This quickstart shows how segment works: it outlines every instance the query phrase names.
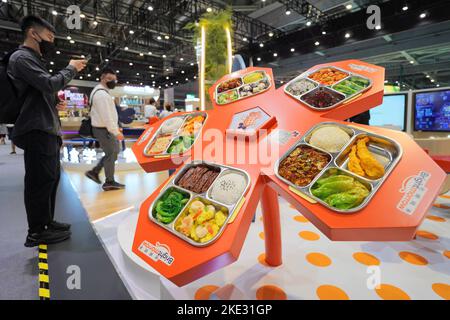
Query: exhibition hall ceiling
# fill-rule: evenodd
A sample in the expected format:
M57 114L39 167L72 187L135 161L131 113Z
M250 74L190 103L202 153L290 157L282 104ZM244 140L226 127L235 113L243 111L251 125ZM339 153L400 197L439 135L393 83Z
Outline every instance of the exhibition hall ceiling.
M321 60L334 61L346 53L346 58L354 57L387 67L387 77L390 82L399 84L405 88L417 88L450 85L450 56L448 49L450 42L447 25L443 25L448 18L441 16L448 1L411 1L287 0L280 1L262 0L154 0L150 1L130 0L89 0L79 1L82 17L81 30L69 30L66 21L66 13L71 1L62 0L46 1L3 0L0 4L0 52L8 51L22 41L17 22L27 13L36 13L51 21L57 28L57 45L61 54L54 57L53 69L63 67L69 55L80 55L91 53L94 57L85 73L81 76L88 80L95 80L102 66L109 65L118 70L121 81L136 84L170 86L190 82L197 73L197 60L191 32L185 29L186 24L197 21L203 13L223 9L231 4L233 11L235 52L252 59L254 64L274 68L279 84ZM381 10L382 25L376 30L368 30L366 26L367 15L366 8L371 4L377 4ZM404 45L398 45L398 41L405 41L409 41ZM406 31L413 29L413 33Z

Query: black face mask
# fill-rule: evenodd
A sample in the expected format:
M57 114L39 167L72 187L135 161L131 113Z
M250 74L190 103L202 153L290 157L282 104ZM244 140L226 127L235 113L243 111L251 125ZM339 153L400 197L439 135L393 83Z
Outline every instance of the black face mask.
M112 90L113 89L116 87L116 81L114 80L112 81L110 81L106 82L106 86L110 89Z
M44 40L39 36L41 39L41 41L37 43L39 43L40 50L43 57L49 57L53 55L55 51L55 44L52 42Z

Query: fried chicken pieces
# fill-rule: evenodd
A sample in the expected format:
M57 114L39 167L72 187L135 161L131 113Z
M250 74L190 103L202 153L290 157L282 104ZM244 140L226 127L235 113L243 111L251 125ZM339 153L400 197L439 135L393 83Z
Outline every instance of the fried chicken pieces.
M350 171L361 176L370 178L371 179L378 179L384 176L385 172L384 166L377 160L375 158L367 148L367 144L370 138L366 137L357 141L356 145L353 146L351 151L349 155L349 161L348 166Z

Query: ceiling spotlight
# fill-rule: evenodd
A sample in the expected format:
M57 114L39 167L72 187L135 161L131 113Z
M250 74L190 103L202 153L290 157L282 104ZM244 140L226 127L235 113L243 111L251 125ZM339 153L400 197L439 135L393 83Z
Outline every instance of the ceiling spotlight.
M81 13L80 16L80 18L84 19L85 18L86 18L85 14Z
M346 7L347 10L351 10L353 8L352 4L347 4Z
M261 61L261 58L259 57L257 57L257 61Z
M182 57L181 56L180 61L184 61L184 58Z
M279 55L277 53L273 53L273 56L276 57Z
M71 40L72 39L70 35L69 34L66 38L67 40Z
M143 84L141 81L140 85L142 86Z
M318 42L317 40L315 43L315 46L319 46L320 44L319 40Z
M426 75L426 78L430 78L430 76L428 75Z
M153 69L153 65L152 67L150 64L149 69Z
M153 74L151 74L151 78L154 78L155 75Z
M437 84L436 87L440 87L440 84Z
M295 52L295 48L291 48L290 50L291 52Z
M98 22L95 20L94 19L93 24L95 27L98 25Z
M408 10L408 6L406 5L405 4L402 8L403 11L407 11Z
M346 37L347 39L351 37L350 33L346 33L345 35L345 39Z
M106 57L105 62L109 62L109 59L107 58Z
M153 6L150 5L150 7L149 5L147 9L150 11L153 11L154 10Z
M415 63L412 59L410 62L410 64L414 64Z
M195 79L197 79L197 76L192 77Z
M166 87L168 87L168 84L165 84Z
M134 30L129 30L129 34L132 34L130 35L134 34Z
M388 80L385 80L384 83L387 84L388 82Z
M309 26L307 27L311 26L312 22L311 21L307 21L306 24L306 26Z
M169 83L172 85L170 86L173 86L173 82Z
M89 77L91 77L91 74L86 75Z
M149 50L148 55L152 55L152 52L150 51Z
M205 10L208 12L212 12L212 8L209 7Z
M162 55L163 59L164 58L168 57L166 55Z
M54 65L54 62L52 61L51 60L50 65Z
M128 64L131 66L133 66L133 63L131 62Z
M292 14L290 13L292 12L288 9L289 10L286 10L285 14L288 15Z
M141 73L136 73L137 76L141 75L139 74Z
M429 80L433 83L436 81L433 79Z
M192 62L189 64L192 66L194 66L194 63Z
M248 40L245 36L243 39L244 42L247 42Z
M167 35L166 34L164 38L167 40L169 40L171 38Z
M143 54L142 52L138 55L143 56L144 56L144 52Z
M169 76L166 76L166 79L169 80Z
M167 67L166 72L169 72L171 70L168 68Z
M183 74L186 72L183 70L180 72Z
M326 35L328 33L326 31L322 31L322 35Z
M284 81L280 81L280 84L284 84Z
M48 71L51 73L54 71L51 69Z
M84 78L81 76L78 78L81 80Z
M380 24L379 26L378 24L375 28L376 30L380 30L381 28Z
M426 17L426 13L421 13L419 17L422 19L424 19Z
M189 79L187 78L184 80L189 81Z
M100 71L100 68L98 67L95 68L96 71Z
M73 44L76 42L74 40L70 40L70 43Z
M261 43L259 45L261 48L265 46L263 45L265 44Z
M162 40L162 38L163 37L159 36L158 35L157 40Z
M56 51L57 56L58 55L62 53L60 51Z
M98 41L95 43L99 46L102 44L100 43L102 42Z
M120 73L120 70L116 70L116 73Z
M274 35L274 33L273 32L269 32L268 36L269 34L269 37L273 37Z
M124 50L128 51L129 49L129 47L127 46L123 48L125 49Z
M57 16L58 14L59 13L55 10L52 10L52 15Z
M96 81L99 81L99 78L96 78Z
M125 82L128 84L129 84L129 81Z
M177 81L174 83L178 84L180 82Z

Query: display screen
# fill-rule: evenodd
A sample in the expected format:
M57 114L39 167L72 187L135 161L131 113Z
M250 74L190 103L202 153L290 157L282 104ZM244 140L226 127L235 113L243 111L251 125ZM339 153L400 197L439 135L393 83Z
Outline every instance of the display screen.
M383 101L381 105L370 110L370 119L369 124L372 126L382 127L395 130L402 131L406 130L405 126L406 118L407 94L395 94L393 95L385 95Z
M450 131L450 90L441 90L439 91L426 92L420 93L416 93L415 98L415 131L429 131L446 132Z
M68 103L68 106L71 107L83 108L85 105L85 97L83 93L75 92L74 92L70 90L64 90L65 99Z

